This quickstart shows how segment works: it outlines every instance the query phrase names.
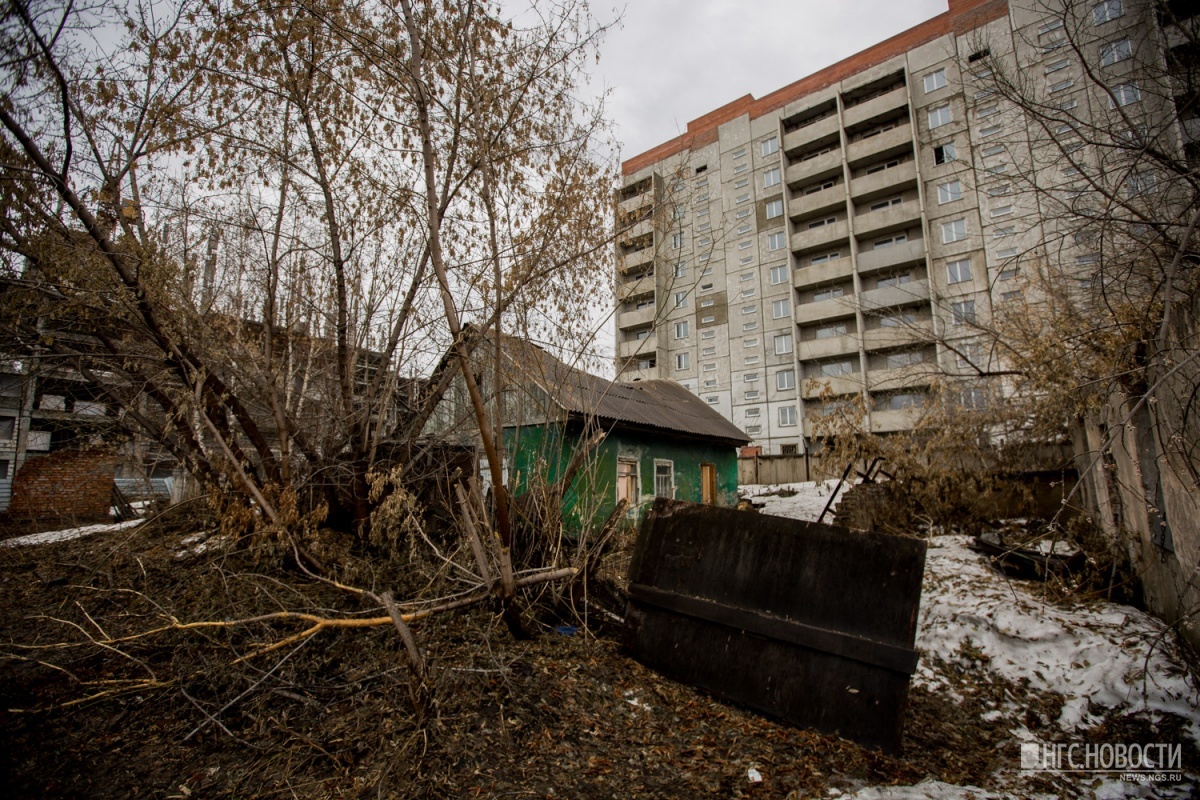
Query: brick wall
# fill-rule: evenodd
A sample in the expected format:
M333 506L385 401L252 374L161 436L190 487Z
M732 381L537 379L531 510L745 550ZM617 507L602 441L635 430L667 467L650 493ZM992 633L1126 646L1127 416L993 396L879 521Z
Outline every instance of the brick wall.
M109 518L113 481L118 461L114 454L97 451L63 450L26 461L15 477L8 514L12 519L27 519L66 518L74 520L101 520Z

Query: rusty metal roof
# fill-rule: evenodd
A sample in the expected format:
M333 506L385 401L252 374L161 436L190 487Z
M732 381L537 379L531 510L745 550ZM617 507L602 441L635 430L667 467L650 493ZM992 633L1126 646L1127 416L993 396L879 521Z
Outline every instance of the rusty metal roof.
M669 380L653 380L629 382L612 381L568 365L534 343L505 335L502 340L502 350L516 374L508 377L534 381L561 408L573 415L666 431L676 435L720 440L740 445L750 442L750 437L679 383Z

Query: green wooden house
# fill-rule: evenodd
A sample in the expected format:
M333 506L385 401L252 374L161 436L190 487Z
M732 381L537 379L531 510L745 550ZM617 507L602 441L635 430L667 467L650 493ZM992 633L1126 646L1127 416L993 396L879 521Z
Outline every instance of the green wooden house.
M581 465L563 497L563 523L569 533L601 525L621 499L629 501L628 519L636 522L655 496L723 506L736 506L738 473L737 448L749 442L749 437L683 386L671 380L615 382L568 365L540 347L520 338L502 337L502 419L505 480L512 494L521 495L540 485L556 484L582 451ZM464 396L451 391L434 427L464 436L470 427ZM480 360L479 369L486 395L494 396L493 370ZM494 351L494 340L478 348L476 353Z

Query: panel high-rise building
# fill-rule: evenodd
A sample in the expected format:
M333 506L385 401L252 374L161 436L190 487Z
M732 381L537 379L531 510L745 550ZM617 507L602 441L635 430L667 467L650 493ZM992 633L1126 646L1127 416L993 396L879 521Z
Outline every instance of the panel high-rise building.
M684 384L750 435L764 454L804 452L821 399L862 397L873 432L910 429L935 380L949 380L966 407L992 402L1007 389L973 377L990 357L981 334L1003 304L1022 295L1022 268L1033 256L1088 263L1087 248L1061 235L1055 212L1017 177L1038 164L1038 140L1071 135L1038 125L995 90L990 63L1024 79L1032 99L1093 121L1139 99L1134 55L1144 42L1164 36L1155 5L1147 0L949 0L949 11L759 99L747 95L690 122L685 133L625 162L617 209L616 364L618 379L671 378ZM1083 69L1102 69L1110 91L1096 91L1097 81L1084 79ZM1071 167L1055 163L1069 185Z

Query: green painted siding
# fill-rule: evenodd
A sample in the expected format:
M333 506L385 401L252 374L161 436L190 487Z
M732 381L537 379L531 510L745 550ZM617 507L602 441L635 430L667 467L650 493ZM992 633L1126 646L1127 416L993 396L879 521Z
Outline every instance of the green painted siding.
M602 525L617 503L616 475L618 458L637 459L641 503L630 515L635 523L655 495L655 460L669 460L674 468L674 499L698 503L702 500L701 463L713 463L717 473L717 505L734 506L737 502L738 463L735 446L617 429L612 431L594 451L564 499L563 514L566 531L575 533ZM561 424L547 424L505 429L504 436L511 486L517 494L528 492L533 480L556 481L566 468L583 437L580 432Z

